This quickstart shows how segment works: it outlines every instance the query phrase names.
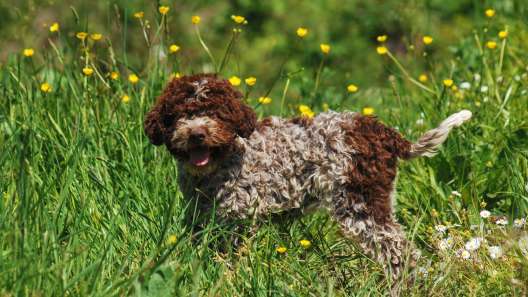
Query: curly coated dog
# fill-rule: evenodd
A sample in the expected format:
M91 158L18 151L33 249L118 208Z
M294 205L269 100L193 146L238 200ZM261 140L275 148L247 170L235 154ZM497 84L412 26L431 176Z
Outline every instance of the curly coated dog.
M243 102L241 93L234 89L228 81L211 74L201 74L177 78L170 82L146 117L143 127L153 145L164 145L178 161L180 187L186 199L199 201L201 211L210 211L214 208L218 217L229 219L266 219L272 214L286 213L291 210L326 209L339 225L345 236L356 241L367 254L384 266L394 278L402 271L408 255L411 264L419 255L406 238L394 216L392 207L398 161L421 156L432 156L445 139L452 128L460 125L471 117L471 111L464 110L449 117L436 128L427 132L415 143L406 140L395 130L382 124L373 117L351 112L324 112L312 118L301 117L289 119L271 117L258 121L255 112Z

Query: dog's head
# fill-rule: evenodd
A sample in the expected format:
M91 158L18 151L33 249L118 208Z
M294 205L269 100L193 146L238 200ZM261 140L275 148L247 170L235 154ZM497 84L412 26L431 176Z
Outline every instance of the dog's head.
M248 138L255 129L256 123L256 116L253 110L242 101L242 94L233 88L229 82L212 74L200 74L198 75L186 76L172 80L165 89L150 112L146 116L144 127L145 131L151 142L156 145L165 145L172 155L178 159L191 174L198 175L204 175L213 171L221 161L236 151L236 137Z

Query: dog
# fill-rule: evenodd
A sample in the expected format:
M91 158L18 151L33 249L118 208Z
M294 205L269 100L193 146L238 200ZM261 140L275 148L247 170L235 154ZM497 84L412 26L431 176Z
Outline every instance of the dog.
M409 257L412 264L418 259L419 253L407 239L401 227L395 220L392 204L394 199L398 160L407 160L422 156L433 156L452 130L471 118L471 111L463 110L448 117L438 127L427 132L415 143L406 140L395 130L382 124L374 117L352 112L323 112L312 118L300 117L287 119L272 116L259 121L253 109L244 102L242 94L227 81L212 74L198 74L177 78L171 81L145 118L144 129L152 145L164 145L178 161L178 183L185 199L198 201L200 212L215 212L217 217L229 220L239 219L266 220L271 214L278 215L294 210L304 212L320 208L326 209L340 227L344 236L353 240L372 258L380 263L392 277L397 278Z

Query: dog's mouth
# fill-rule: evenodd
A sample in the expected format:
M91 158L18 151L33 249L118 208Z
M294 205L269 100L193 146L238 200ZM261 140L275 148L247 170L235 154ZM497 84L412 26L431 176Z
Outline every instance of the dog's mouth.
M197 167L202 167L207 165L210 161L211 157L211 153L208 147L195 147L189 151L189 162L193 165Z

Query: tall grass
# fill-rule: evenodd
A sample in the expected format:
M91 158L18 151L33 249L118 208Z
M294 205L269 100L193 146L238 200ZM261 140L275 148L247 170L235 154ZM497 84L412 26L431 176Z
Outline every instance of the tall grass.
M177 54L169 54L165 18L158 15L156 30L142 32L149 55L140 67L128 65L125 45L122 53L113 51L113 44L127 44L127 21L121 26L123 40L78 40L69 32L50 33L48 50L37 48L32 58L14 53L0 69L0 191L0 296L118 296L127 295L150 296L307 296L384 295L393 284L383 278L382 270L339 234L337 226L322 212L296 220L285 220L279 224L268 222L252 237L243 236L243 242L236 246L228 245L232 228L211 222L202 232L201 240L196 240L184 226L186 210L176 184L176 162L162 149L151 146L142 132L143 116L167 81L188 62ZM451 135L438 156L400 164L396 211L409 236L424 253L415 277L401 280L406 295L494 295L525 296L528 289L528 239L525 225L512 220L526 217L528 204L528 115L526 55L522 36L526 36L525 28L494 19L475 24L475 32L451 47L454 55L437 59L429 47L422 48L418 41L414 50L405 54L392 51L383 56L388 79L384 88L371 88L362 84L357 93L348 93L345 86L333 84L324 78L339 76L332 67L323 63L324 53L313 56L320 68L299 68L288 63L292 53L278 58L276 79L256 87L239 86L260 115L281 114L286 117L299 113L298 106L303 103L316 113L327 108L359 111L366 106L373 107L377 116L389 125L395 126L411 140L435 125L450 113L465 108L474 111L474 118ZM201 39L209 54L222 64L224 77L237 73L236 54L246 49L237 47L238 36L225 36L226 47L208 50L206 38ZM461 257L465 242L476 237L486 238L467 260ZM506 40L495 37L505 24L513 28ZM299 40L293 33L288 36L297 43L292 49L309 46L308 40ZM500 246L503 255L495 259L488 251L489 246ZM439 250L440 241L448 237L452 246L443 251ZM272 104L259 104L257 97L270 95ZM420 82L417 76L425 66L428 79ZM299 244L300 239L308 239L312 244L307 250ZM496 50L486 47L487 40L497 40ZM484 209L491 211L492 217L482 219L480 212ZM43 82L51 84L51 93L40 90ZM140 82L130 83L128 74L137 74ZM445 86L444 79L454 79L454 86ZM113 70L121 75L115 80L108 75ZM85 67L94 69L91 75L82 74ZM212 67L205 62L193 70ZM279 246L288 248L285 253L276 253ZM509 221L505 226L500 225L502 215Z

